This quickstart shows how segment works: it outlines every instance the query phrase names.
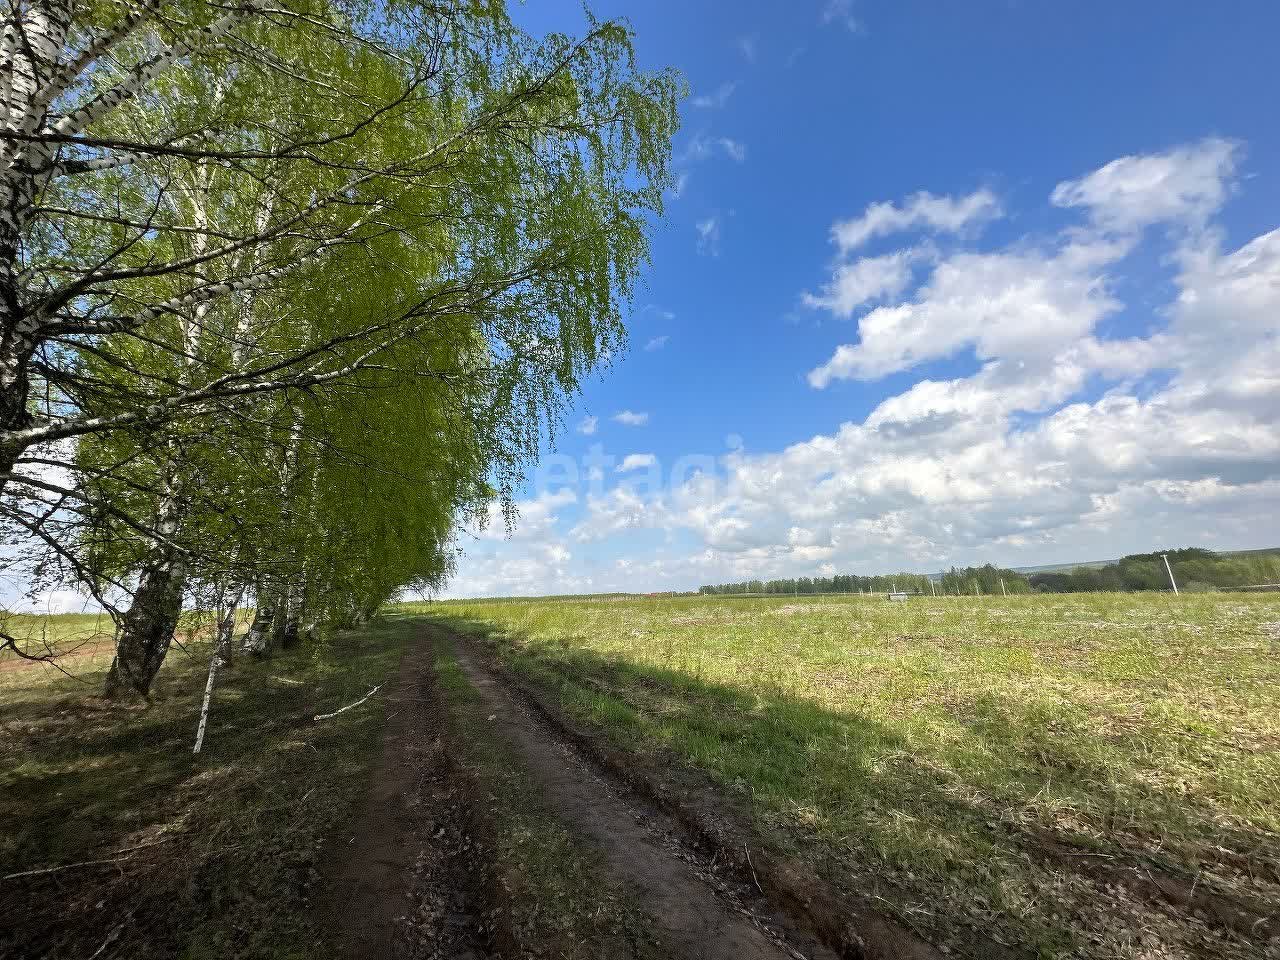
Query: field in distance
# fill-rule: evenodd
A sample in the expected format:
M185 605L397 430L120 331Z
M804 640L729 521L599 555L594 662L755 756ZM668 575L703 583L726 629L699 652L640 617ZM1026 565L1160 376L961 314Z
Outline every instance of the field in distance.
M927 598L889 604L883 597L696 597L464 602L408 606L487 640L505 665L549 695L567 714L644 758L704 774L742 806L779 849L801 857L840 888L858 893L938 945L971 955L983 943L1006 946L1018 955L1115 957L1271 955L1280 942L1280 774L1280 595L1079 595Z

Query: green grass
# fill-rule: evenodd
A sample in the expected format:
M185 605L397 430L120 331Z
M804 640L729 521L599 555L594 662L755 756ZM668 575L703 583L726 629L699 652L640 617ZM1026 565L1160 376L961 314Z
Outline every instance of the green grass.
M598 957L658 956L647 932L648 919L628 901L627 895L603 879L598 855L573 837L563 825L537 802L537 791L511 747L493 733L480 700L455 660L443 651L436 664L436 679L453 732L453 748L471 780L470 816L490 843L487 866L500 893L492 890L511 943L500 945L521 956L545 956L576 960Z
M1280 891L1280 596L1071 595L998 598L918 598L901 605L874 598L692 598L436 604L424 608L462 628L488 635L511 667L557 694L566 708L630 748L682 760L744 797L765 830L824 869L885 899L886 908L937 941L963 944L976 931L1040 955L1145 956L1151 951L1245 957L1256 949L1236 936L1108 887L1079 859L1046 856L1045 835L1102 854L1097 861L1165 870L1216 891L1277 902Z
M52 661L43 662L27 660L12 649L0 649L0 699L13 687L31 687L31 676L46 676L51 682L57 678L80 677L87 684L90 678L107 670L114 655L114 623L106 613L65 614L24 614L0 610L0 630L18 640L19 650L27 657L53 657ZM211 616L208 611L188 611L183 614L175 639L175 652L180 654L184 648L198 644L209 637L212 629ZM237 614L238 629L246 628L253 615L252 609L242 609ZM14 679L15 671L24 671L22 678ZM33 669L40 672L34 675L24 672Z
M413 627L392 624L344 634L259 663L243 657L220 674L203 753L191 755L209 649L197 636L184 651L171 650L148 707L110 705L97 697L110 654L68 661L70 676L39 664L23 664L0 675L0 875L98 860L119 860L0 882L6 922L0 926L0 956L88 956L105 943L104 955L138 957L325 957L323 933L314 929L309 901L324 837L345 817L362 789L383 728L385 700L380 698L319 724L310 718L358 699L393 671ZM83 618L54 618L55 629L68 637L87 628Z
M56 655L62 657L60 666L72 673L92 671L104 657L108 667L112 650L113 623L106 614L65 614L55 615L21 614L0 610L0 630L18 640L20 650L29 657ZM7 689L9 673L21 667L30 666L12 649L0 650L0 696ZM38 668L52 674L60 672L51 663Z

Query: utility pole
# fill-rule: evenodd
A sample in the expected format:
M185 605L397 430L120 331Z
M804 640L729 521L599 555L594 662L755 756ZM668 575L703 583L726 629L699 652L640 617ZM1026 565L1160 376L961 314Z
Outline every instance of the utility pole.
M1161 554L1164 562L1173 591L1176 596L1179 592L1168 558L1167 554Z

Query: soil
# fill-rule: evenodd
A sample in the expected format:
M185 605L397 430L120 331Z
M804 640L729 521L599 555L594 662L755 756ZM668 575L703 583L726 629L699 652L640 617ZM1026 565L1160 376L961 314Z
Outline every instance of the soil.
M317 905L338 954L349 958L463 958L558 955L555 945L521 942L521 931L506 923L516 905L503 903L504 887L485 860L483 807L454 756L466 747L449 739L466 735L450 725L432 679L437 652L447 645L480 701L489 734L506 742L538 795L537 802L590 851L605 883L625 891L644 915L661 957L719 960L833 960L843 954L818 940L791 904L780 904L765 895L759 881L744 881L732 865L696 842L683 825L593 761L500 679L472 643L424 625L422 640L407 648L395 682L385 691L392 701L381 755L372 772L369 789L345 832L333 840L326 858L327 893Z
M764 839L753 824L751 815L735 798L680 764L649 761L613 744L605 736L568 718L553 696L515 676L493 660L486 645L474 642L469 649L515 698L539 715L560 738L572 743L599 768L670 815L723 864L735 867L810 933L842 956L876 959L940 960L946 954L880 910L844 878L821 877L807 862L778 853L779 846ZM1228 930L1252 942L1277 944L1277 912L1273 906L1241 895L1212 890L1195 878L1178 876L1146 860L1111 863L1044 831L1035 833L1031 854L1152 903L1165 903L1196 918L1198 922ZM980 934L960 932L951 941L962 956L1008 958L1018 955L1014 949Z
M475 898L466 861L471 845L460 821L458 791L449 778L444 725L433 681L433 647L426 642L411 644L402 657L395 681L383 691L390 702L381 755L371 771L369 788L350 821L350 829L331 839L322 873L329 879L318 903L322 925L332 932L334 952L343 957L470 960L490 956L483 927L470 907Z
M859 892L854 878L819 876L808 863L776 854L778 845L764 840L740 802L682 764L648 761L612 744L607 737L568 718L553 697L492 662L490 667L514 693L597 764L671 814L707 847L752 876L772 899L785 904L815 935L843 955L879 960L906 958L941 960L945 953L880 910ZM1136 855L1122 861L1071 843L1049 831L1026 827L1035 842L1028 844L1028 854L1154 904L1168 904L1206 924L1226 929L1248 940L1276 945L1280 910L1255 898L1211 889L1197 878L1180 876ZM1019 955L1008 946L978 933L954 931L951 942L966 956L1009 958ZM1247 861L1240 869L1252 869Z
M653 919L654 929L673 956L701 957L710 960L759 960L796 956L765 916L742 907L736 893L710 879L706 865L683 843L676 824L619 785L609 783L541 719L521 705L464 642L454 642L453 653L501 733L513 745L543 793L543 799L562 822L589 840L603 856L605 868L611 880L628 887ZM806 942L805 956L827 960L835 955L820 945Z
M634 956L744 960L864 958L868 960L941 960L946 954L881 910L856 889L838 883L764 839L739 801L689 770L642 759L568 718L549 694L505 671L484 642L424 623L385 693L391 704L382 749L363 801L328 853L328 892L319 904L339 954L346 957L451 958ZM529 806L547 812L578 843L590 849L603 886L622 891L643 917L643 939L657 950L615 944L586 954L533 932L520 918L522 904L504 900L514 888L493 858L504 825L493 817L492 793L466 761L467 743L478 734L502 742L530 787ZM1036 849L1040 855L1193 912L1205 921L1263 939L1275 930L1267 907L1215 894L1149 866L1141 872L1101 862L1046 835ZM447 650L477 699L477 717L459 722L437 690L434 664ZM957 944L962 955L1007 958L1016 952L988 939Z

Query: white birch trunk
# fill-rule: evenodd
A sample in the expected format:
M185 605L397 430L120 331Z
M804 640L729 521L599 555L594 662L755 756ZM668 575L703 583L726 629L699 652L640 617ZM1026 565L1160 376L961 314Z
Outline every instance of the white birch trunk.
M210 664L193 751L194 754L200 754L204 740L217 671L231 654L234 625L239 602L243 594L242 590L235 595L225 610L219 609L216 627L217 633L216 641Z
M23 230L31 219L39 178L32 172L48 166L53 154L51 145L13 138L0 142L0 432L20 429L28 424L29 363L36 346L19 280L19 252ZM19 11L14 9L4 25L0 66L0 103L5 128L24 135L34 134L43 122L44 110L38 106L42 86L53 79L72 21L71 0L34 0ZM8 474L25 445L14 442L0 443L0 472Z
M221 650L216 649L211 658L201 711L193 750L193 754L200 754L205 734L216 674L222 663Z
M259 656L267 654L271 647L273 624L275 620L278 600L270 587L260 588L257 593L254 619L242 645L242 650L246 653Z

